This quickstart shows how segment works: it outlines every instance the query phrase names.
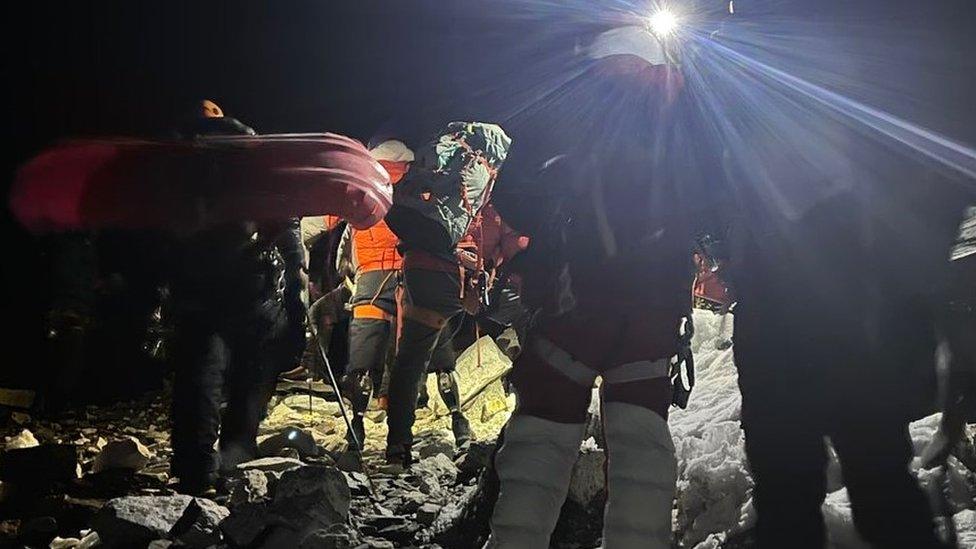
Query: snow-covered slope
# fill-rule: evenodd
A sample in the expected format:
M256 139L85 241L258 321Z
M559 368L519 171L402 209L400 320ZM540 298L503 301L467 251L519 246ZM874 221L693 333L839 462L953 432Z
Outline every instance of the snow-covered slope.
M676 527L683 546L698 549L719 548L730 536L748 529L755 524L755 513L751 499L752 484L745 455L743 433L739 425L740 401L732 349L720 350L718 343L731 338L733 321L706 311L695 311L696 334L692 344L696 361L697 383L687 410L673 410L669 421L675 443L679 465ZM836 459L832 459L827 471L830 490L823 507L832 549L858 549L864 547L854 528L847 494L841 483ZM976 493L967 483L964 470L957 463L949 472L953 509L961 547L976 547ZM935 433L940 418L937 414L911 424L911 433L917 456ZM936 470L920 470L918 474L921 485L931 493L943 485Z

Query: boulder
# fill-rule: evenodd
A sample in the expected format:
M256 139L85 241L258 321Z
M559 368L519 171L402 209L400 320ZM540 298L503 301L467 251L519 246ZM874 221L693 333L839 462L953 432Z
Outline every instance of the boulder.
M415 542L417 533L420 529L420 524L404 519L396 524L392 524L381 529L376 533L381 537L394 542L395 544L406 545Z
M335 462L336 466L343 471L350 472L361 472L364 470L364 466L362 458L360 454L352 450L347 449L336 455Z
M179 541L181 545L193 548L206 548L219 543L222 539L220 525L230 514L228 509L208 499L202 498L194 498L170 532L169 537Z
M553 533L553 540L573 540L583 546L597 546L602 532L603 522L604 504L606 496L604 468L605 458L604 452L589 440L583 444L583 448L574 466L568 495L562 507L559 519Z
M230 541L233 546L250 546L264 531L268 525L268 505L264 503L246 503L234 507L230 515L221 523L220 528L226 539Z
M111 500L99 511L93 522L93 528L97 531L102 542L107 547L124 547L145 546L151 541L169 536L170 532L182 517L195 498L184 495L170 496L129 496Z
M351 493L343 472L336 467L324 466L307 466L283 473L279 482L269 509L269 520L294 531L299 534L299 540L316 530L325 529L334 524L347 521L349 512Z
M94 460L92 472L97 473L108 470L118 469L136 471L142 470L153 456L152 452L135 437L128 437L124 439L110 442L104 446Z

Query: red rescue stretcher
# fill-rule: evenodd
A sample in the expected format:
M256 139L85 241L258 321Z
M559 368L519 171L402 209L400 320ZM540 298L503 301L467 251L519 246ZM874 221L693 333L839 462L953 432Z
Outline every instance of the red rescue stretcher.
M164 228L249 220L258 222L327 214L341 216L358 229L368 228L382 219L392 204L392 188L388 174L359 142L340 135L327 133L250 136L215 136L186 141L115 139L68 140L37 155L18 171L10 197L11 210L18 220L33 233L111 228Z

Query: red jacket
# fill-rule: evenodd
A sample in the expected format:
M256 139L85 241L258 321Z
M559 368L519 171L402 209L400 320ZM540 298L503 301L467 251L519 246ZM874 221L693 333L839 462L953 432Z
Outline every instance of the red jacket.
M457 245L458 249L468 252L467 256L475 258L480 256L483 263L490 262L496 267L528 247L529 238L518 233L506 224L490 204L486 204L479 213L479 218L472 223L466 234ZM452 272L457 272L462 265L460 260L449 261L421 250L413 249L408 252L404 267L410 269L419 269Z
M708 264L709 262L696 253L694 259L697 268L697 272L693 287L693 294L697 297L722 305L727 305L729 301L728 291L718 274L710 269Z

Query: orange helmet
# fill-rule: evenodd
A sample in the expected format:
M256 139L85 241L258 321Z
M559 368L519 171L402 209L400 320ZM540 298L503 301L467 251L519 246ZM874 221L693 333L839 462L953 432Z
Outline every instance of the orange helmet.
M222 118L224 115L222 109L217 104L210 100L205 99L200 102L200 116L204 118Z

